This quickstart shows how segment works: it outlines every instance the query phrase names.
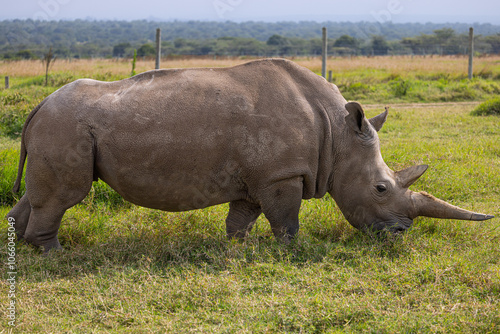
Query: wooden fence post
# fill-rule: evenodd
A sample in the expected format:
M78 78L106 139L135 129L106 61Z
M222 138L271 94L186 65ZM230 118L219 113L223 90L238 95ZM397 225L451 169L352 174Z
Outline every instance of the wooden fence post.
M9 82L9 76L5 76L5 89L8 89L10 87Z
M155 69L159 69L160 67L161 49L161 32L160 28L157 28L156 33L156 58Z
M474 37L473 29L474 28L470 27L469 32L469 58L468 73L468 77L470 81L473 77L473 63L474 49L474 45L473 41Z
M331 70L329 71L328 72L328 82L330 82L331 84L332 80L332 72L334 71Z
M323 46L322 51L322 75L326 80L326 70L327 64L326 66L327 58L327 29L328 28L324 27L322 29Z

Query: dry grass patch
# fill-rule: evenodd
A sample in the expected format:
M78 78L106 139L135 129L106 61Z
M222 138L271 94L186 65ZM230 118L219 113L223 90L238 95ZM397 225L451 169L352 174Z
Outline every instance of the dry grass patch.
M329 59L329 67L337 76L360 70L382 70L395 75L406 76L413 73L440 74L456 75L461 72L465 76L467 72L467 64L468 58L464 56L429 56L425 57L421 56L379 56L375 57L337 57ZM66 60L58 59L53 66L50 72L70 72L79 77L92 77L97 72L109 72L114 75L128 76L131 71L131 59L80 59ZM162 60L162 68L216 67L226 67L244 63L257 58L249 57L184 57L182 58L166 58ZM22 60L20 61L0 61L0 76L8 75L21 77L36 76L44 74L44 69L40 60ZM500 56L490 56L475 59L475 75L500 74ZM290 59L308 68L317 73L321 71L321 57L292 57ZM150 59L145 60L138 58L136 66L137 73L154 69L154 60Z

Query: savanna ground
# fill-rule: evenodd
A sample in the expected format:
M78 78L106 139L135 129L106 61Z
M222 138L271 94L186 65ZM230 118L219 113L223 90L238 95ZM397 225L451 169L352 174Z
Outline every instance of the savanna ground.
M248 240L243 243L226 241L224 221L228 205L182 213L168 213L138 207L125 202L100 181L83 202L69 210L64 217L59 236L65 250L43 258L38 250L23 244L17 244L16 309L16 333L115 332L146 333L152 332L279 333L367 332L500 333L500 218L479 222L417 218L411 231L399 236L375 237L357 231L348 224L331 198L304 201L300 212L301 230L296 241L289 246L276 243L266 220L261 216ZM383 111L382 105L392 106L388 121L379 134L385 161L394 170L421 163L432 166L411 189L427 192L461 207L498 216L500 212L500 120L498 116L476 117L469 114L477 103L500 94L500 56L476 59L475 80L466 79L467 62L465 58L436 57L432 58L386 57L373 58L332 59L329 65L334 72L334 80L346 98L364 103L369 117ZM80 77L113 80L127 77L131 69L129 61L95 60L63 61L57 59L45 88L41 62L0 62L0 76L11 76L11 89L0 91L0 216L4 218L16 200L10 192L17 168L21 127L28 112L46 96L62 85ZM162 67L226 66L241 63L246 59L171 59L162 63ZM4 266L0 289L0 333L10 330L7 317L8 293L7 270ZM3 219L0 224L2 263L7 262L7 221ZM321 65L317 58L294 60L318 73ZM136 72L152 69L154 62L140 60Z

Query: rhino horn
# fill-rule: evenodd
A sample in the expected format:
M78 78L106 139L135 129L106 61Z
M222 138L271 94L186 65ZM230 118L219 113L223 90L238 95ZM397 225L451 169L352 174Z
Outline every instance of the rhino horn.
M380 130L387 119L388 115L389 107L385 107L385 111L382 113L376 116L369 119L369 121L373 127L374 127L377 132Z
M413 166L400 171L396 172L396 178L401 186L404 188L408 188L409 187L427 170L428 166L429 165L420 165L416 166Z
M446 219L454 219L478 221L488 220L489 219L494 218L494 216L469 211L450 204L431 195L425 192L419 192L417 193L412 193L411 196L415 211L415 216L422 216Z

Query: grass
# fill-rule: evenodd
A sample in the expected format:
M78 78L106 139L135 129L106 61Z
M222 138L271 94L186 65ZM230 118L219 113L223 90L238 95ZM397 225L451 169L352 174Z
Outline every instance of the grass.
M301 228L297 241L286 247L274 241L268 222L261 216L246 243L230 242L225 239L224 221L228 206L224 205L182 213L170 213L138 207L125 202L105 184L98 182L83 202L67 211L60 230L60 239L65 251L44 258L37 249L21 244L17 245L17 326L14 332L141 333L159 332L250 333L428 332L437 333L496 333L500 331L500 222L498 218L484 222L472 222L418 218L409 232L403 235L378 238L357 231L348 224L331 198L304 201L300 212ZM395 170L423 162L431 167L411 189L425 191L461 207L498 216L500 212L500 130L497 116L474 117L469 114L475 104L416 105L393 105L387 123L379 133L385 162ZM15 78L13 89L0 91L0 112L13 120L0 134L0 216L4 217L16 200L10 192L15 177L19 151L18 131L6 132L18 125L17 114L32 107L56 86L42 87L37 84L37 77ZM403 76L378 93L407 96L415 89L415 77ZM0 284L0 327L7 329L6 306L8 302L5 273ZM7 220L0 222L0 237L7 242ZM371 117L384 109L378 106L367 106L367 116ZM7 259L6 247L1 248L0 257ZM98 70L89 70L90 76L97 76ZM370 66L376 62L370 58L365 61ZM408 88L399 80L409 80ZM80 76L77 68L72 76ZM378 99L366 101L375 104Z
M483 103L478 106L472 111L472 115L480 116L495 115L500 115L500 97L496 97Z

